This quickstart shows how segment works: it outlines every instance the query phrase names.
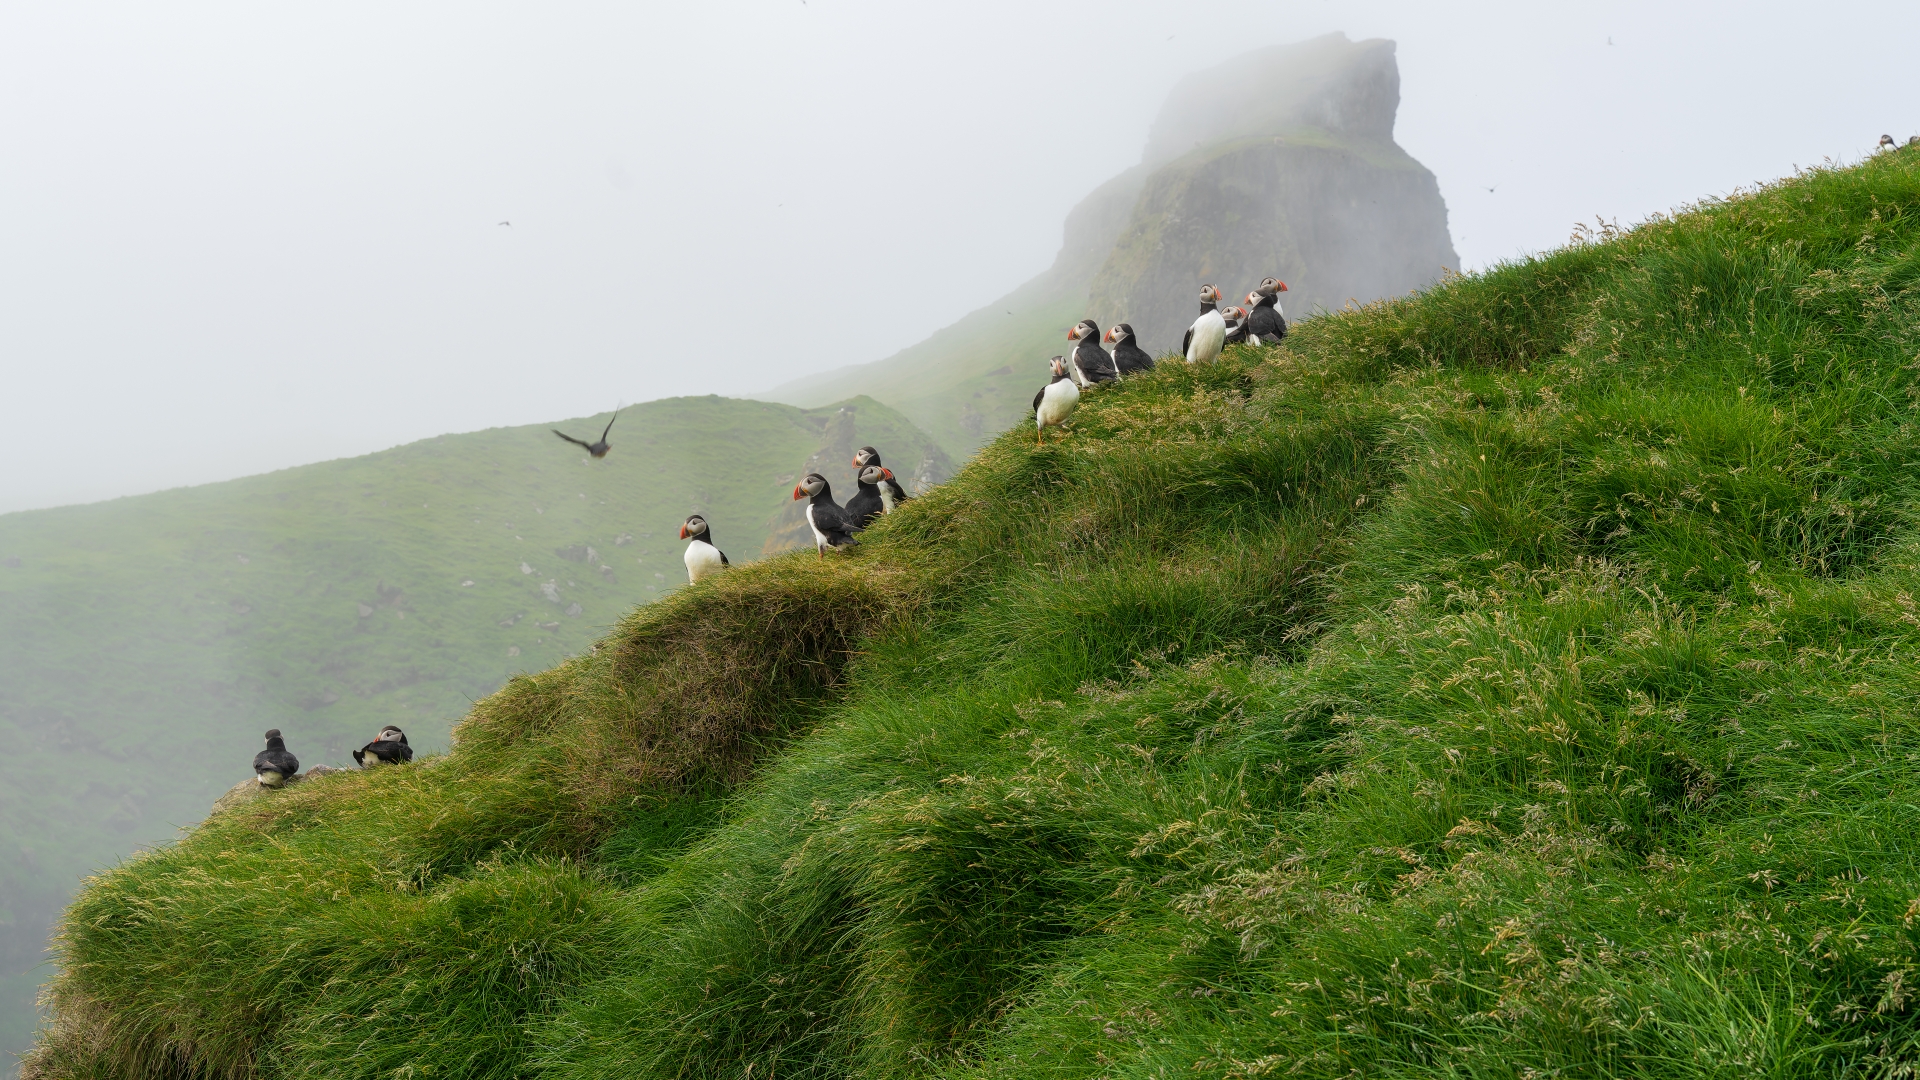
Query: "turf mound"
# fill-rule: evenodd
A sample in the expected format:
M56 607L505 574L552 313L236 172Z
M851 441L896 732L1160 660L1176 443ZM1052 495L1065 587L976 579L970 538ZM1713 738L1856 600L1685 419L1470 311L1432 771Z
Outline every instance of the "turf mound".
M94 880L67 916L52 1027L27 1069L36 1076L1171 1076L1910 1075L1920 1054L1920 873L1909 838L1920 786L1915 462L1920 461L1920 151L1799 177L1399 300L1304 323L1280 350L1237 349L1203 369L1174 365L1089 395L1067 436L1036 451L1030 430L1008 433L951 482L887 519L846 559L788 557L704 583L634 616L591 655L510 686L478 708L449 756L406 769L328 778L250 806Z

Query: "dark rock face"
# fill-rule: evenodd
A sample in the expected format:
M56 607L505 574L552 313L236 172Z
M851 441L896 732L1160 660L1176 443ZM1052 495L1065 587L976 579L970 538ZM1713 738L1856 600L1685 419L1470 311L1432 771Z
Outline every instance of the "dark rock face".
M1197 291L1203 282L1219 286L1228 303L1238 303L1263 277L1278 276L1291 287L1281 300L1289 318L1411 291L1436 280L1458 261L1446 225L1446 209L1433 175L1391 140L1399 86L1393 42L1352 42L1337 34L1301 44L1253 52L1183 82L1171 96L1148 141L1143 184L1126 226L1089 286L1089 313L1102 326L1128 320L1151 353L1174 351L1197 312Z

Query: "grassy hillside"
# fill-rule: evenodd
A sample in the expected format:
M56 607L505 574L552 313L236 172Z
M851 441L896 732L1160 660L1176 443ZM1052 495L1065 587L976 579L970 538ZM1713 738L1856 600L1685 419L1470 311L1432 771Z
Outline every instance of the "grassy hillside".
M908 469L934 447L897 414L865 399L812 411L722 398L685 398L633 406L612 428L613 452L596 463L538 426L446 436L363 457L113 502L0 517L0 773L0 1050L18 1053L31 1041L33 996L50 927L82 877L202 816L218 793L245 776L264 728L282 727L303 763L342 763L385 722L401 724L415 744L444 750L452 721L518 671L542 670L587 647L631 608L685 582L676 528L688 511L704 511L733 559L758 557L804 463L834 435L877 443ZM605 415L558 424L576 435L600 433Z
M55 1026L26 1070L32 1076L1054 1077L1910 1075L1920 1054L1920 865L1911 837L1920 790L1920 536L1914 527L1920 443L1920 151L1852 168L1823 170L1590 243L1303 326L1282 350L1237 350L1202 370L1176 364L1089 397L1066 436L1040 450L1017 429L846 557L769 559L632 612L593 649L506 685L461 722L451 753L403 770L341 775L220 815L180 842L94 878L66 916Z

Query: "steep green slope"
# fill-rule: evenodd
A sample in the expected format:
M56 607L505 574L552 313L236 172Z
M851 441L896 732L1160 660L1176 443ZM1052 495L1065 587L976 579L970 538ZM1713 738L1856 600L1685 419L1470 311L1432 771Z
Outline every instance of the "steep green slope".
M733 559L757 558L804 462L835 435L877 443L907 468L938 449L896 413L863 399L813 411L713 397L661 400L630 408L613 427L611 455L594 463L540 425L444 436L373 455L102 504L0 516L0 738L10 750L0 761L0 1050L24 1051L34 1022L30 1005L51 923L82 877L204 815L214 796L244 776L265 727L282 727L303 763L340 763L385 722L403 725L416 747L443 749L452 720L516 671L543 669L586 647L633 606L685 582L676 530L685 513L703 511ZM576 435L600 432L605 415L558 424Z
M1909 1075L1920 1056L1920 863L1910 839L1920 781L1920 536L1914 527L1920 453L1920 151L1901 151L1851 169L1823 170L1592 243L1309 324L1279 350L1237 350L1205 369L1174 365L1090 396L1069 433L1042 448L1016 430L844 557L770 559L638 610L593 649L479 702L445 757L382 773L329 778L220 816L177 844L97 877L67 914L55 1025L29 1065L29 1076L1176 1076Z

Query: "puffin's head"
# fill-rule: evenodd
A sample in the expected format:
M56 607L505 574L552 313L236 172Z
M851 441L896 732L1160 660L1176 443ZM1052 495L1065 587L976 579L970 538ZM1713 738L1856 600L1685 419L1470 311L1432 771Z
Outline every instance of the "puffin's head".
M861 469L858 475L858 479L861 484L872 485L877 485L884 481L893 480L893 474L885 466L870 465Z
M1203 284L1200 289L1200 301L1204 304L1210 303L1217 304L1221 298L1221 292L1212 284Z
M1066 376L1066 367L1064 358L1061 356L1055 356L1050 359L1050 369L1051 375L1057 378Z
M1244 304L1250 309L1258 305L1260 301L1261 297L1258 291L1248 293L1244 300Z
M1247 313L1245 309L1237 306L1233 306L1221 310L1222 317L1230 322L1235 322L1244 321L1247 317Z
M1883 134L1880 138L1878 145L1883 148L1894 148L1896 144L1890 134Z
M830 490L827 480L818 473L809 473L797 484L792 498L796 500L813 497Z
M1285 283L1276 278L1264 278L1256 292L1265 295L1275 295L1289 291Z
M862 469L878 460L880 456L875 448L871 446L863 446L853 455L852 464L855 469Z
M681 539L693 539L703 536L708 530L708 524L701 515L695 514L686 519L681 528L679 535Z
M1100 333L1098 326L1093 320L1087 319L1082 321L1068 331L1068 340L1077 343L1092 339L1097 339Z
M397 742L406 740L402 730L390 725L382 728L379 734L377 741Z
M1107 331L1104 340L1109 343L1118 344L1134 337L1134 333L1129 323L1117 323Z
M269 744L274 741L282 738L282 732L278 729L270 729L265 732L264 738Z

